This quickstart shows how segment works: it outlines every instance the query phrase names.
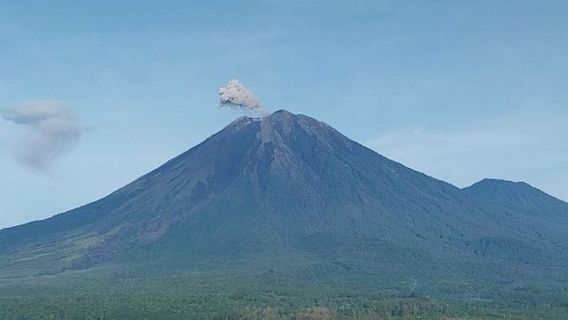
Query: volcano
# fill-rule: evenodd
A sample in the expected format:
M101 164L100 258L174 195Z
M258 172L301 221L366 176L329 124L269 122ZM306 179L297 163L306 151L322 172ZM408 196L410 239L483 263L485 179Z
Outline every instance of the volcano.
M200 144L104 198L79 208L49 218L0 231L0 278L36 277L102 270L142 270L153 275L173 275L194 270L209 272L221 268L228 274L242 270L253 276L276 275L298 279L337 280L371 282L387 278L393 281L408 279L482 279L487 282L508 279L561 279L567 273L568 204L526 184L497 180L484 180L464 190L413 170L380 155L366 147L349 139L328 125L309 117L279 110L264 118L241 117ZM125 273L115 273L113 277L122 277Z

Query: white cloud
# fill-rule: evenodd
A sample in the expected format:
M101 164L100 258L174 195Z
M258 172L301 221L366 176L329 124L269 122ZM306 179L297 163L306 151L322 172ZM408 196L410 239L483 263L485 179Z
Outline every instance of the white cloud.
M81 129L76 120L71 114L66 106L60 103L50 102L28 102L15 107L0 111L2 118L17 125L26 126L34 131L33 135L29 139L19 142L16 148L15 153L16 159L21 163L29 167L40 170L44 170L54 159L70 150L77 142L80 138L81 134Z

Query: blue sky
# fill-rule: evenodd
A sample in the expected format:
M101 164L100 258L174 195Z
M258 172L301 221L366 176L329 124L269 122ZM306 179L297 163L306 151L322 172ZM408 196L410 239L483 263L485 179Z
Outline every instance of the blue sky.
M248 86L270 111L283 108L323 120L350 137L406 165L462 187L486 177L523 180L568 201L568 55L568 1L309 1L84 1L7 1L0 2L0 108L8 108L31 101L53 101L67 105L78 119L84 133L75 148L41 172L24 167L14 159L13 151L30 132L26 128L1 120L0 129L0 228L46 217L100 198L203 140L241 114L235 111L218 110L217 89L235 77Z

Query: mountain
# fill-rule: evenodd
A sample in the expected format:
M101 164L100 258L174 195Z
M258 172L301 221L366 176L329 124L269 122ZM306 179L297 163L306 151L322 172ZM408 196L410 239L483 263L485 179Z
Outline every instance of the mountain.
M566 271L568 205L524 183L485 180L463 190L394 162L347 138L328 125L309 117L281 110L263 118L242 117L198 145L103 199L42 221L38 221L0 231L0 278L63 274L80 271L109 270L140 270L153 275L181 273L196 270L210 273L214 270L224 270L225 275L242 270L259 277L282 277L366 282L407 279L475 279L480 280L562 278Z
M464 189L468 194L476 199L493 203L498 203L512 208L516 208L520 210L537 212L541 214L554 215L561 217L568 211L568 203L562 201L524 182L516 182L494 179L485 179Z

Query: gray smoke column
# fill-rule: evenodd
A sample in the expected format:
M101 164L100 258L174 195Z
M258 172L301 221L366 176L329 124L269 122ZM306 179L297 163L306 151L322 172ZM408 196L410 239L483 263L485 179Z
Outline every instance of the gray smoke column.
M16 159L23 164L32 168L40 170L44 170L50 163L54 159L70 150L79 141L81 134L81 129L76 120L62 103L46 102L31 102L20 105L16 107L0 111L2 118L15 124L27 127L35 131L29 140L22 141L15 151Z
M260 102L250 90L237 80L233 79L228 82L227 85L219 89L219 105L221 108L226 107L230 107L247 111L252 111L262 115L266 113L263 107Z

